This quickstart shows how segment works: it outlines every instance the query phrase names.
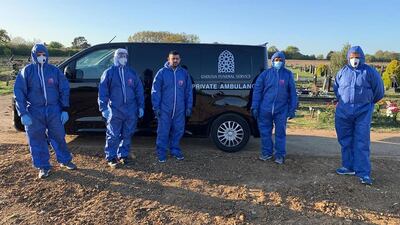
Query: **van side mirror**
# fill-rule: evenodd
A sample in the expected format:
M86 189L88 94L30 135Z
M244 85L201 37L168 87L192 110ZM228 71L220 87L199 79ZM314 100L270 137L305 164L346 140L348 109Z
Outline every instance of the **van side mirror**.
M67 79L70 80L74 80L76 79L75 70L69 65L67 65L64 70L64 73Z
M68 80L73 81L79 81L83 79L84 75L83 71L79 69L75 69L72 67L73 66L67 65L64 70L65 75Z

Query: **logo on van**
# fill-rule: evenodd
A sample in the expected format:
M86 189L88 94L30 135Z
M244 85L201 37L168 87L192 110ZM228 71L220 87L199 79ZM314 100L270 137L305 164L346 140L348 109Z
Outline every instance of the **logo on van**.
M234 58L233 54L229 51L227 50L225 50L219 55L218 60L218 73L234 73L235 71L235 65Z

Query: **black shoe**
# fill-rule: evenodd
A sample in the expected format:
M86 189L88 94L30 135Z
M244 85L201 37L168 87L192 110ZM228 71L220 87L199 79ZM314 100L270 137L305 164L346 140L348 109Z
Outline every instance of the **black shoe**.
M121 157L120 159L119 157L119 162L124 165L130 164L132 161L129 157Z
M115 168L117 167L118 163L117 159L113 159L108 161L107 162L108 166L109 166L114 169Z

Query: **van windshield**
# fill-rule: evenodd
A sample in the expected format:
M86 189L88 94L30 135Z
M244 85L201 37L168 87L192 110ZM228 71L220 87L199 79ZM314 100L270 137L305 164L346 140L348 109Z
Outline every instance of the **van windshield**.
M104 71L113 64L113 54L115 50L116 49L99 49L101 50L96 50L88 54L77 60L76 67L76 69L81 71L83 76L83 79L99 79Z
M106 62L113 58L114 49L104 49L102 50L95 51L91 53L90 53L85 57L84 57L77 61L77 65L79 68L95 66Z

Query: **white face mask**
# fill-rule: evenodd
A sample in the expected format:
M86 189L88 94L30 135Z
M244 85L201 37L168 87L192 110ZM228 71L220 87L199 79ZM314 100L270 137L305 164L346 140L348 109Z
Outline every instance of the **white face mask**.
M121 64L119 65L125 66L127 62L127 58L126 57L122 57L118 59L118 62Z
M350 65L354 68L358 67L360 62L360 59L356 58L351 58L350 61Z
M38 63L43 64L46 62L46 57L42 55L40 56L38 56L37 59Z

